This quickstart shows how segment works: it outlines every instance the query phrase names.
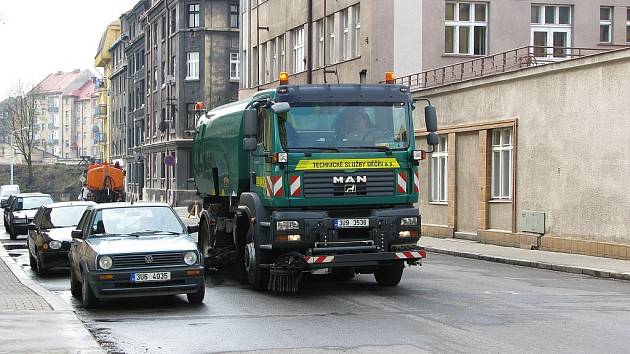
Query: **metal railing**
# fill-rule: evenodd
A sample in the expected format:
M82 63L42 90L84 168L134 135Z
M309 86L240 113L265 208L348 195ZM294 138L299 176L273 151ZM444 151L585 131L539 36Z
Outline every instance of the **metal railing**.
M412 90L420 90L473 79L545 64L578 58L612 50L608 48L555 47L547 46L526 46L499 53L429 70L418 73L396 78L395 83L407 86Z

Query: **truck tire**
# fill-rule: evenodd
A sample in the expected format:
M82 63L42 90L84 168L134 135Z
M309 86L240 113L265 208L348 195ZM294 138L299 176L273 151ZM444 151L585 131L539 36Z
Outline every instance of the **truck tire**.
M374 276L378 285L381 286L393 287L398 285L401 279L403 272L403 266L400 262L396 262L390 266L377 267L374 273Z
M265 264L267 259L264 254L257 246L253 234L252 227L249 227L247 238L246 237L247 242L242 249L244 249L243 256L245 269L247 280L252 288L258 291L262 291L266 290L269 282L269 270L261 267L261 264Z

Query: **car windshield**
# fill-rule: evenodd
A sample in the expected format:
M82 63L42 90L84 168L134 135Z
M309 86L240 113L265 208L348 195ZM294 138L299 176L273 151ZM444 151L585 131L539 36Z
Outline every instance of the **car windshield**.
M172 209L168 207L152 206L138 206L134 207L127 207L103 209L97 211L92 227L91 235L128 235L135 236L166 233L169 234L179 234L184 233L182 225Z
M19 189L16 187L12 188L6 188L1 191L3 192L0 192L0 197L6 197L15 194L19 193Z
M279 115L279 132L281 143L285 149L324 149L329 148L337 150L342 148L357 149L404 149L408 147L409 141L409 113L407 103L357 104L292 104L290 112Z
M68 206L52 208L44 208L42 217L40 222L40 226L42 229L46 229L66 227L76 226L78 223L83 213L87 207L87 205L79 205L77 206Z
M32 209L36 209L44 205L53 203L53 199L49 196L33 196L35 197L30 197L18 198L16 202L16 210Z

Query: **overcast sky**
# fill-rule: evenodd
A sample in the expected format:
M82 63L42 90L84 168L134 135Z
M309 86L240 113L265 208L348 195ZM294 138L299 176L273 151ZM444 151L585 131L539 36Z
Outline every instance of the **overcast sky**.
M0 101L7 97L10 89L19 80L26 84L36 84L49 74L60 70L65 71L76 69L90 69L95 72L94 61L100 38L108 24L133 7L137 0L108 0L104 1L88 0L34 0L30 1L18 0L0 0Z

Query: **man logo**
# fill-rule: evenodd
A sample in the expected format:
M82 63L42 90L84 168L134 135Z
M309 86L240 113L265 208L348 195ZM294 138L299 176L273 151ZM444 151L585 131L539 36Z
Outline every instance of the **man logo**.
M354 184L350 185L345 185L345 193L349 194L353 194L356 193L356 185Z
M145 256L145 262L149 264L152 263L153 263L153 259L152 255L149 255Z
M362 183L367 183L367 176L346 176L348 177L340 176L334 176L333 179L333 184L337 184Z

